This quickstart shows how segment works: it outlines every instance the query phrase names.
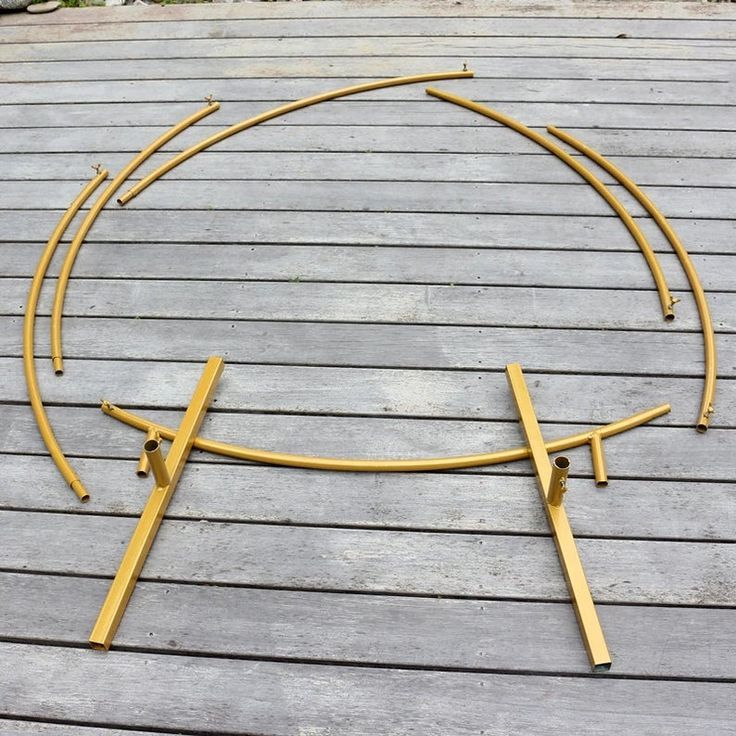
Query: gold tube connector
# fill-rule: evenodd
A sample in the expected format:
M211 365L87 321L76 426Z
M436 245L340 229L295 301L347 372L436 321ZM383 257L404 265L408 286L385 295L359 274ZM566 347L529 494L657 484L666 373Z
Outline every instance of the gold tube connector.
M607 470L602 438L599 432L595 432L591 434L590 441L591 454L596 486L600 487L604 487L608 485L608 481Z
M144 442L143 449L149 463L155 479L157 487L162 488L169 486L171 480L161 449L161 441L157 438L148 439Z
M555 506L561 506L563 495L567 490L567 481L570 464L569 459L564 456L557 456L551 464L551 474L549 486L547 490L547 500L550 505Z
M147 477L150 471L150 464L145 449L142 449L136 471L137 476L143 478ZM144 443L150 440L161 440L155 429L152 428L148 430Z

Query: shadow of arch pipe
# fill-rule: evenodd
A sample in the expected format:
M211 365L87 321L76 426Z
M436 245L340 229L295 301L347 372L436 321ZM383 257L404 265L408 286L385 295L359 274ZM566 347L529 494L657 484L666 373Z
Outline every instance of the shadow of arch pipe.
M103 191L88 212L74 237L63 262L58 280L53 304L51 322L51 349L53 369L57 375L63 375L62 339L61 335L64 300L69 279L78 253L90 229L106 204L135 170L163 145L196 122L219 109L219 103L209 101L207 106L176 124L139 153L119 172Z
M202 151L242 131L266 121L312 105L342 97L388 87L458 78L473 77L473 71L461 71L443 72L390 78L346 87L303 98L277 107L254 116L220 131L177 155L143 178L117 200L119 205L124 205L143 191L155 181L185 161Z
M193 447L201 450L228 457L271 465L349 472L409 472L443 470L485 466L521 460L531 456L528 446L482 454L429 458L405 459L384 459L376 460L322 457L269 451L226 443L196 436ZM669 412L671 408L668 403L638 413L621 420L546 443L546 453L554 453L588 444L591 431L598 431L603 438L611 437L646 423ZM176 434L176 430L151 421L103 400L100 408L104 413L123 423L145 432L153 430L165 439L172 440Z
M689 254L664 215L639 187L617 167L596 151L575 138L568 133L550 125L547 131L583 154L609 173L633 195L652 217L673 248L686 275L696 302L700 320L704 346L704 363L705 367L704 384L701 404L696 424L697 431L703 433L707 431L714 406L717 366L717 360L713 325L707 300L699 277Z
M61 239L77 212L97 188L108 177L108 170L101 169L87 184L66 211L53 231L42 254L33 277L28 296L23 326L23 365L28 395L33 413L43 441L59 471L82 503L89 501L89 495L85 488L63 453L50 424L39 389L35 363L35 321L38 302L44 278L57 247Z
M546 149L573 170L595 189L622 221L637 244L647 262L655 282L660 301L664 319L671 322L674 318L673 305L677 300L672 296L660 265L653 250L640 229L626 209L610 190L589 170L550 139L529 128L515 119L466 98L430 87L425 90L430 95L476 112L512 129Z

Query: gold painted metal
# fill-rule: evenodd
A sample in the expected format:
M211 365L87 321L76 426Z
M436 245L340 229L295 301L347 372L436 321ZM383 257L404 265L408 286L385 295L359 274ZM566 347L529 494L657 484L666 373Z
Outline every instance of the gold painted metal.
M96 649L109 649L132 592L190 452L195 438L214 394L224 365L220 357L210 357L207 362L179 428L172 436L173 441L165 462L165 468L169 483L163 486L156 483L145 506L99 614L89 640L91 646Z
M138 465L135 473L140 477L143 478L148 476L150 469L150 464L145 449L145 441L144 444L144 448L141 452ZM147 432L146 441L159 439L159 434L154 430L152 429Z
M570 464L568 457L559 456L552 462L550 483L547 492L547 498L550 505L559 507L563 499L563 495L567 490L567 481Z
M636 184L617 167L596 151L575 138L568 133L550 125L547 131L565 142L589 158L609 173L633 195L652 217L673 248L685 272L696 302L700 320L704 346L704 361L705 367L704 384L701 404L696 424L697 431L706 433L714 408L717 367L717 360L713 325L706 296L699 277L689 254L666 218L656 206Z
M589 170L555 143L547 138L514 119L493 109L457 95L429 87L425 91L433 96L474 111L512 129L546 149L573 170L595 189L622 221L637 244L645 258L656 284L664 319L670 321L674 319L673 305L677 300L673 298L656 255L641 230L623 205L607 187Z
M297 110L329 100L387 87L466 77L473 77L474 73L465 69L461 71L443 72L391 78L355 85L326 92L291 102L256 115L221 131L180 153L149 174L118 198L118 204L124 205L139 194L159 178L196 154L236 134L261 123Z
M590 434L590 440L591 456L595 479L595 482L598 487L604 487L608 485L608 480L606 463L601 434L597 431Z
M35 323L37 306L43 282L50 263L58 245L69 225L78 211L95 190L108 177L108 171L98 168L96 176L88 183L72 203L62 217L52 233L42 254L33 277L27 300L23 328L23 362L27 391L33 413L43 441L58 469L81 502L89 501L89 495L85 488L63 453L50 424L39 389L35 363Z
M225 443L198 437L194 440L194 447L211 453L238 459L274 465L336 471L363 472L414 472L476 467L516 461L529 457L529 449L525 447L473 455L410 459L387 459L377 460L319 457L270 451ZM128 425L146 432L152 429L159 433L162 438L171 439L176 435L174 430L141 417L114 405L107 401L103 401L100 408L104 413ZM668 403L633 415L627 418L596 428L603 438L611 437L646 423L669 412L671 408ZM590 437L591 429L580 433L549 442L546 446L547 453L560 452L587 444Z
M157 437L152 439L147 439L144 443L143 449L148 459L157 486L162 487L170 485L171 481L161 449L161 442Z
M553 473L552 465L549 460L547 446L542 436L522 371L518 364L508 364L506 368L507 379L514 397L521 424L529 446L529 452L535 470L539 492L557 549L560 562L567 584L591 666L594 671L607 671L611 665L611 659L575 543L566 513L563 505L552 505L548 496Z
M178 123L167 131L139 153L122 169L103 191L87 213L72 241L63 263L57 283L51 318L51 348L53 369L58 376L63 373L62 336L61 338L63 307L67 286L76 257L90 229L104 207L131 174L156 151L181 132L204 117L219 109L219 103L214 102Z

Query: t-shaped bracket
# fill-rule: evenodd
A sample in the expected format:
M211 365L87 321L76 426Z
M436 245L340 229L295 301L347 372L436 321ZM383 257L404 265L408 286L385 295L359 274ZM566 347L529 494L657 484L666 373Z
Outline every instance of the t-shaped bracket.
M557 457L554 466L550 461L521 368L520 364L508 364L506 368L506 376L515 400L520 422L526 438L536 475L538 488L558 553L560 562L568 587L582 636L593 671L606 671L610 669L611 659L578 553L562 500L569 464L566 458Z
M91 646L96 649L109 649L128 602L167 508L217 386L224 364L220 357L209 357L181 424L175 435L165 462L160 450L160 441L157 437L148 438L144 445L144 450L155 477L155 484L138 522L99 614L89 640Z

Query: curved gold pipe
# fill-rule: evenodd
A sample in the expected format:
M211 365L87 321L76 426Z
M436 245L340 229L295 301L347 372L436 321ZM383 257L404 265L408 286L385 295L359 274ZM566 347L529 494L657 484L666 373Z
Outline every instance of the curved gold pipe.
M38 302L43 281L54 253L63 235L77 212L103 180L107 178L108 172L103 169L88 183L68 208L53 231L39 260L29 291L23 325L23 364L28 396L34 416L44 443L61 474L81 501L86 503L89 499L89 495L61 450L47 416L39 389L35 364L35 321Z
M324 470L359 472L400 472L429 471L477 467L515 461L529 457L530 451L526 446L489 453L461 456L409 459L385 459L377 460L319 457L269 451L230 444L198 437L194 441L194 447L201 450L233 458L274 465ZM633 415L619 421L546 443L547 453L554 453L587 444L590 440L591 431L598 431L602 439L613 436L650 421L670 411L670 405L665 404ZM163 438L170 440L174 438L176 430L138 416L104 400L100 408L104 413L130 426L146 432L153 429Z
M468 99L430 87L425 90L428 94L479 113L518 132L547 150L572 169L597 191L618 216L631 234L645 258L654 279L658 292L664 319L671 322L674 318L673 306L676 302L668 288L665 277L654 252L639 227L622 204L596 176L578 161L549 139L508 116Z
M219 109L219 102L208 102L207 106L175 125L135 156L117 175L108 185L90 209L80 226L67 252L57 283L51 318L51 348L53 369L57 375L63 374L62 340L61 335L64 300L69 278L77 255L89 231L103 208L129 176L146 160L162 146L181 132L204 117Z
M261 113L229 127L215 134L175 156L137 183L117 200L119 205L124 205L139 194L155 181L171 170L196 154L244 130L276 117L322 102L359 93L387 87L465 77L473 77L474 72L465 70L456 72L444 72L391 78L351 86L330 91L291 102Z
M687 251L674 230L661 212L640 188L617 167L596 151L575 138L568 133L553 126L548 126L547 131L565 142L595 162L610 174L632 194L648 212L672 246L685 272L695 299L700 318L704 347L704 363L705 369L704 384L701 405L695 428L701 433L707 431L711 416L714 411L714 403L717 367L717 360L713 325L706 296L694 265Z

